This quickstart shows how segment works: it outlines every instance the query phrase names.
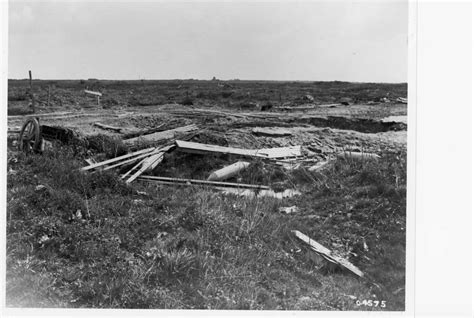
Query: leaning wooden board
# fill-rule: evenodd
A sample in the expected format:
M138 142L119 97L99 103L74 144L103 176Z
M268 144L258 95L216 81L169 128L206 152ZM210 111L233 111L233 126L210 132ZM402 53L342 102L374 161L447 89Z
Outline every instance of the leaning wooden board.
M331 262L338 264L343 267L347 269L355 274L360 277L363 277L364 275L362 271L348 261L340 257L333 255L331 251L325 247L307 236L299 231L293 230L294 235L307 244L316 252L321 255L326 259Z

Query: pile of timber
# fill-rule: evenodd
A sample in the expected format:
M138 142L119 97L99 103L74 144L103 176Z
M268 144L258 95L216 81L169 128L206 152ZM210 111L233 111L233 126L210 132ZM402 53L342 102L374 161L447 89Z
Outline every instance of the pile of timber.
M111 159L96 163L93 163L81 169L83 171L95 170L99 169L104 171L133 164L135 164L127 173L122 176L123 180L127 177L129 178L124 182L129 183L133 181L143 173L153 170L163 159L165 153L170 151L176 146L172 145L169 145L164 147L148 148L144 149Z

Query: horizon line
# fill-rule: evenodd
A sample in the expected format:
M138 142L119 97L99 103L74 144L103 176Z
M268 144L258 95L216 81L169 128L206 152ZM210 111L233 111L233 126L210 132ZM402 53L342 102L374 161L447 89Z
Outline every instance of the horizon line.
M86 78L54 79L49 79L33 78L32 81L93 81L91 80L98 81L210 81L208 82L216 81L214 82L223 81L227 82L230 81L255 82L317 82L339 82L343 83L366 84L408 84L408 82L387 82L379 81L381 82L371 81L359 81L337 80L285 80L277 79L273 80L263 79L218 79L220 78L212 79L183 78L165 79L118 79L96 78ZM7 78L8 81L12 80L16 80L20 81L25 80L29 81L29 78Z

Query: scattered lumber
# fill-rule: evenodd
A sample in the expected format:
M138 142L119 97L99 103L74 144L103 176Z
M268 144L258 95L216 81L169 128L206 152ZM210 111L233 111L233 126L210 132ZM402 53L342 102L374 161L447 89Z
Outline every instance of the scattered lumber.
M364 275L362 271L345 259L332 254L330 250L307 236L299 231L293 229L292 233L298 238L303 241L310 246L312 250L322 256L327 260L331 262L339 265L347 269L358 276L363 277Z
M155 154L144 159L141 163L141 168L136 172L128 179L124 182L129 183L130 183L136 179L138 177L145 172L153 170L161 161L163 161L164 156L164 152L160 152L156 154Z
M244 189L267 190L271 189L267 186L236 183L225 182L209 181L191 179L171 178L167 177L147 176L140 176L136 179L143 181L147 181L154 182L161 184L180 185L195 185L216 187L223 188L239 188Z
M107 160L97 163L81 168L82 171L86 171L91 169L98 168L103 166L130 158L138 155L147 153L151 152L156 149L154 148L149 148L131 153L121 156Z
M106 125L98 122L96 123L91 124L96 127L101 128L105 130L111 130L119 133L123 130L121 129L123 128L117 127Z
M344 151L336 155L340 158L344 158L361 159L374 159L376 160L380 158L380 156L376 154L373 153L359 152Z
M209 181L221 181L232 177L239 173L241 171L247 168L250 164L249 162L240 161L228 166L227 166L212 173L210 175L207 179Z
M140 160L143 160L148 157L155 154L160 151L155 149L154 151L139 155L128 159L123 161L121 161L112 165L107 166L104 168L103 169L104 171L116 168L122 166L128 165Z
M273 159L289 157L296 157L301 156L301 146L282 147L278 148L256 149L244 149L236 148L205 144L193 142L189 142L180 140L176 140L175 143L179 151L198 154L216 153L231 154L243 156L262 158Z
M261 127L257 127L252 129L252 133L258 136L279 137L289 136L292 135L292 132L286 129L281 128L277 127L269 127L265 128Z
M146 135L136 137L124 140L124 144L129 145L133 145L137 143L144 143L155 142L174 138L176 133L185 133L193 131L198 130L198 127L193 124L186 126L180 127L173 129L162 131Z

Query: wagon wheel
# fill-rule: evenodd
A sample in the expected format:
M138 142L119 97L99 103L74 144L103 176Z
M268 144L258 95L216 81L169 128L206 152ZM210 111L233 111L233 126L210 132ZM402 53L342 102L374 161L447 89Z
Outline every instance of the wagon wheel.
M20 132L18 143L18 149L27 153L40 151L41 140L40 127L38 120L34 118L29 118L23 125Z

